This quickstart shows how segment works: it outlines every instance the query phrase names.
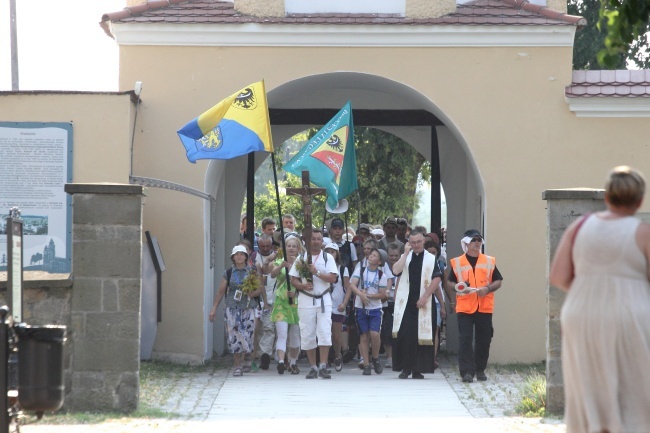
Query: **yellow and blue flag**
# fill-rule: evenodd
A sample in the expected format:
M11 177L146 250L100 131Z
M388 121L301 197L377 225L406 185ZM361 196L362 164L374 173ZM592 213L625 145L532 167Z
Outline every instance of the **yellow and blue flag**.
M193 163L200 159L229 159L256 151L273 152L273 148L267 102L264 82L260 81L252 84L237 92L222 101L187 124L177 132L186 150L188 160Z
M311 182L327 191L327 202L332 210L338 206L338 201L348 196L358 188L354 136L354 129L351 105L349 100L344 107L323 127L311 139L292 159L283 166L283 170L300 176L302 171L309 171Z

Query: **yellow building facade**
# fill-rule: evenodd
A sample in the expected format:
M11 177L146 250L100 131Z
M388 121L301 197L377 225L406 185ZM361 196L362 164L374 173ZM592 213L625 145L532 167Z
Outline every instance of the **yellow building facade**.
M571 95L576 74L571 70L574 33L583 22L564 13L562 3L543 6L512 0L491 0L447 5L440 10L428 10L424 1L380 2L388 11L377 14L361 10L332 10L303 11L290 1L205 1L199 6L190 1L172 0L141 3L103 17L102 26L120 47L120 91L131 90L137 80L144 84L134 134L133 175L178 183L209 194L216 199L216 212L211 216L209 202L198 197L164 189L148 188L144 212L144 229L158 237L167 269L163 274L162 321L159 325L152 356L156 358L198 363L224 350L223 324L206 320L215 292L239 233L239 218L246 187L246 158L189 163L176 133L181 126L238 89L264 78L270 109L339 109L349 99L358 110L425 110L441 121L435 128L439 149L440 175L448 206L448 256L461 255L460 240L465 229L478 228L486 235L486 254L494 256L505 281L496 296L491 362L531 362L545 359L547 266L546 215L542 190L570 187L601 187L608 168L629 163L650 174L647 139L650 134L650 101L644 94L634 98L605 95L602 90L618 78L603 77L599 95ZM384 130L401 137L431 161L431 128L427 126L381 126ZM103 160L120 160L119 176L109 176L112 181L126 182L129 138ZM314 124L271 125L275 145ZM75 155L75 173L86 173L79 167L98 164L94 155ZM132 124L113 118L122 140ZM105 176L87 174L73 181L103 181ZM622 76L620 86L634 87L633 75ZM17 120L7 110L0 108L5 120ZM211 217L216 227L216 238L210 239ZM214 268L211 264L211 239L215 244ZM256 154L257 167L268 155Z

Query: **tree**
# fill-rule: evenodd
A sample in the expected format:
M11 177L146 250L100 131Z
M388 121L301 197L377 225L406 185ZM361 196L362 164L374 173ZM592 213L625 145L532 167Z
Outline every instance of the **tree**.
M588 24L576 33L573 56L573 69L578 70L601 69L605 67L609 69L626 69L628 64L632 65L638 68L646 68L650 67L646 50L647 42L645 35L641 35L621 50L610 55L607 64L601 64L599 57L608 35L608 30L601 20L601 10L602 0L568 0L568 14L584 16Z
M355 129L355 139L359 188L358 193L347 198L349 205L348 217L350 222L362 222L381 223L388 216L402 216L410 219L417 208L416 187L419 179L430 179L430 164L412 146L397 137L383 131L371 128L360 127ZM283 214L290 213L296 217L299 227L303 219L302 205L298 196L285 196L282 192L285 187L301 187L301 178L280 170L285 160L289 160L319 129L313 128L300 134L281 146L276 146L275 152ZM272 170L270 162L259 168L256 176L258 185L260 178L265 179L265 188L255 194L255 219L260 222L263 217L271 216L276 219L278 214ZM315 225L321 225L323 221L322 217L325 213L325 195L314 197L312 208L312 220ZM243 212L247 208L244 201Z
M359 128L355 131L356 141L358 178L360 202L357 198L350 204L358 207L362 222L381 223L388 216L400 216L410 219L417 209L416 189L420 172L422 179L430 179L430 166L423 156L416 151L413 147L399 138L383 131L371 128Z
M617 64L618 55L624 54L639 67L647 69L650 64L647 51L648 41L647 35L650 30L650 0L602 0L600 8L600 16L599 27L607 32L603 43L604 47L598 52L598 60L601 65L611 68Z
M597 55L602 46L606 35L606 31L598 27L601 0L570 0L567 7L569 14L583 16L587 21L587 25L576 32L573 54L573 70L593 70L602 69L602 67L598 62ZM611 67L614 69L626 69L626 57L620 52L617 63Z

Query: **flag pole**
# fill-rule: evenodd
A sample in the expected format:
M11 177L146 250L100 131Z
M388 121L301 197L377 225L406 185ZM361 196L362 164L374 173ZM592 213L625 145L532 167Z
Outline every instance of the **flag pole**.
M356 192L357 196L357 227L361 224L360 211L360 207L361 201L360 196L358 188ZM358 228L357 229L358 231Z
M275 156L274 152L271 152L273 173L274 177L275 189L279 220L281 239L281 243L284 261L287 260L285 239L284 236L284 228L282 222L282 215L280 199L279 194L279 188L278 183ZM288 293L291 289L289 274L289 270L285 267L285 272L287 287ZM293 304L293 298L288 296L289 300L289 304Z

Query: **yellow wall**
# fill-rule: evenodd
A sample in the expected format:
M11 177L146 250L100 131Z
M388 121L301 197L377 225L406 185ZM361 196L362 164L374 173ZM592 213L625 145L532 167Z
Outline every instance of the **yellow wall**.
M207 162L189 164L175 131L221 99L249 83L264 78L268 91L301 77L344 70L379 75L407 85L431 100L453 123L462 136L478 166L485 193L486 253L496 256L498 266L506 280L498 293L495 315L495 335L491 357L493 362L538 361L545 357L546 217L542 190L565 187L602 187L605 172L615 164L630 163L650 174L645 138L650 135L650 124L643 119L582 119L570 112L564 98L564 89L571 81L571 47L503 48L338 48L150 47L122 46L120 88L126 90L138 79L144 83L136 137L135 174L168 180L203 190ZM175 192L160 190L149 192L145 209L145 229L158 236L168 268L163 275L163 317L154 351L164 356L203 357L204 323L204 200ZM451 253L458 253L458 239L449 239ZM228 230L239 230L235 221Z
M112 182L117 183L129 183L130 148L134 110L130 94L126 93L54 92L2 92L0 96L0 120L8 122L72 122L73 134L73 182L78 183Z

